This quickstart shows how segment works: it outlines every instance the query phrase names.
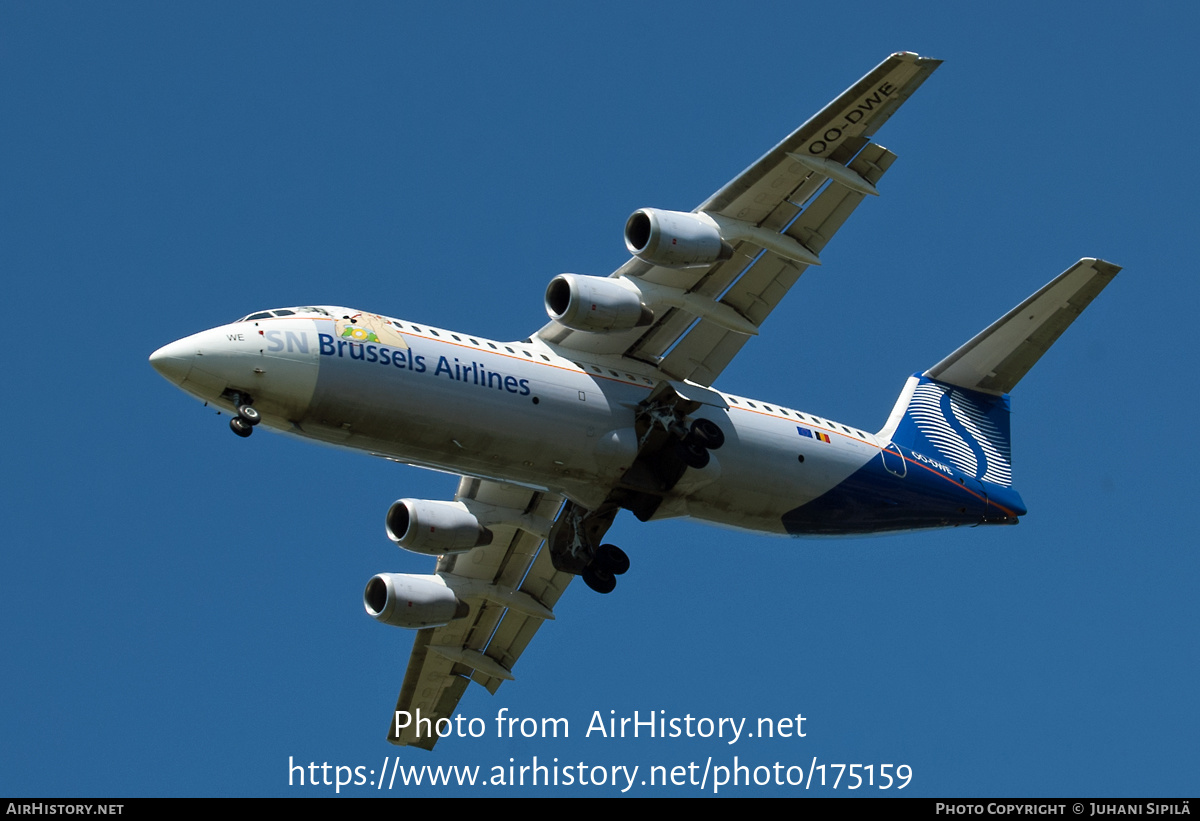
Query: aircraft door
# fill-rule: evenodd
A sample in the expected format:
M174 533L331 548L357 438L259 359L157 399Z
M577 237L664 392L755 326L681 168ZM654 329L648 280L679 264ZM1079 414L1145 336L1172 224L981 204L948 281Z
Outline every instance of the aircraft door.
M907 472L907 467L903 456L897 445L893 443L889 443L886 447L882 449L881 454L885 468L891 473L903 479Z

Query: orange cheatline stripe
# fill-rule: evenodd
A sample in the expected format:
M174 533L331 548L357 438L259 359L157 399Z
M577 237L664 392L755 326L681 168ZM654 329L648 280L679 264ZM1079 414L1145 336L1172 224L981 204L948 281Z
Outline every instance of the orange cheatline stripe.
M431 342L475 351L532 364L582 374L593 379L597 378L651 390L649 386L619 378L591 373L577 366L569 368L552 362L540 361L532 357L524 357L445 339L397 329L398 333L426 340ZM964 490L985 503L996 507L1009 515L1015 515L1012 511L982 495L953 478L922 463L901 454L905 461L922 468ZM816 430L835 435L868 445L882 452L886 447L837 430L809 423L803 423ZM790 422L801 420L758 409L732 405L729 409L752 413ZM321 317L312 319L316 321L336 321L331 318ZM485 340L500 345L506 344L495 340ZM290 317L272 317L276 319L290 319ZM746 401L744 397L737 397Z

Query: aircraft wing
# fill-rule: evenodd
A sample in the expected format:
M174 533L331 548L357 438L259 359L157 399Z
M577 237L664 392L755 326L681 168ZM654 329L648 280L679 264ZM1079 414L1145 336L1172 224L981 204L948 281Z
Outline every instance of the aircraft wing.
M547 531L562 507L563 497L497 481L462 477L455 499L491 518L492 543L461 554L439 557L436 571L470 608L470 615L441 627L418 630L396 707L414 718L399 734L394 719L389 725L389 742L432 749L438 738L416 736L416 711L432 722L451 715L471 679L495 693L502 681L512 679L512 668L544 620L554 618L552 609L574 576L554 569L548 551L541 549Z
M652 364L673 377L709 387L809 265L820 264L819 256L827 243L866 195L876 195L875 185L896 158L892 151L871 142L871 136L942 62L910 53L897 53L888 58L693 211L715 219L734 254L705 268L667 268L633 258L610 276L650 284L642 293L669 293L669 300L652 306L654 323L630 330L605 333L581 332L551 321L537 336L553 345L594 355L626 356Z

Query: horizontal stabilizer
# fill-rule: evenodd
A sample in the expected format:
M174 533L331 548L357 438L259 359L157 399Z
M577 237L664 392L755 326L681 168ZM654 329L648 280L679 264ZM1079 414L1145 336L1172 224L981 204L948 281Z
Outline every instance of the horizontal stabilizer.
M1085 258L1060 275L924 374L946 384L997 395L1008 393L1122 268L1099 259Z

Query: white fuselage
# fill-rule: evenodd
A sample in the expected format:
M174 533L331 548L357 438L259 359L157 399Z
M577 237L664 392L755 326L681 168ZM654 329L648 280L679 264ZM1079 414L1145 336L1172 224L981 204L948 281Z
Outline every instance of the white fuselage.
M635 409L665 377L652 369L566 359L542 342L504 343L338 308L328 308L329 317L270 317L238 322L187 337L156 352L151 360L161 373L194 396L232 409L232 392L251 395L266 427L431 468L521 484L562 494L588 509L597 508L637 456ZM708 418L723 428L727 442L703 469L689 469L666 497L654 517L687 516L759 532L786 533L781 516L834 488L879 455L883 445L873 435L776 405L695 388L704 405L692 416ZM802 425L815 435L804 437L797 431Z

